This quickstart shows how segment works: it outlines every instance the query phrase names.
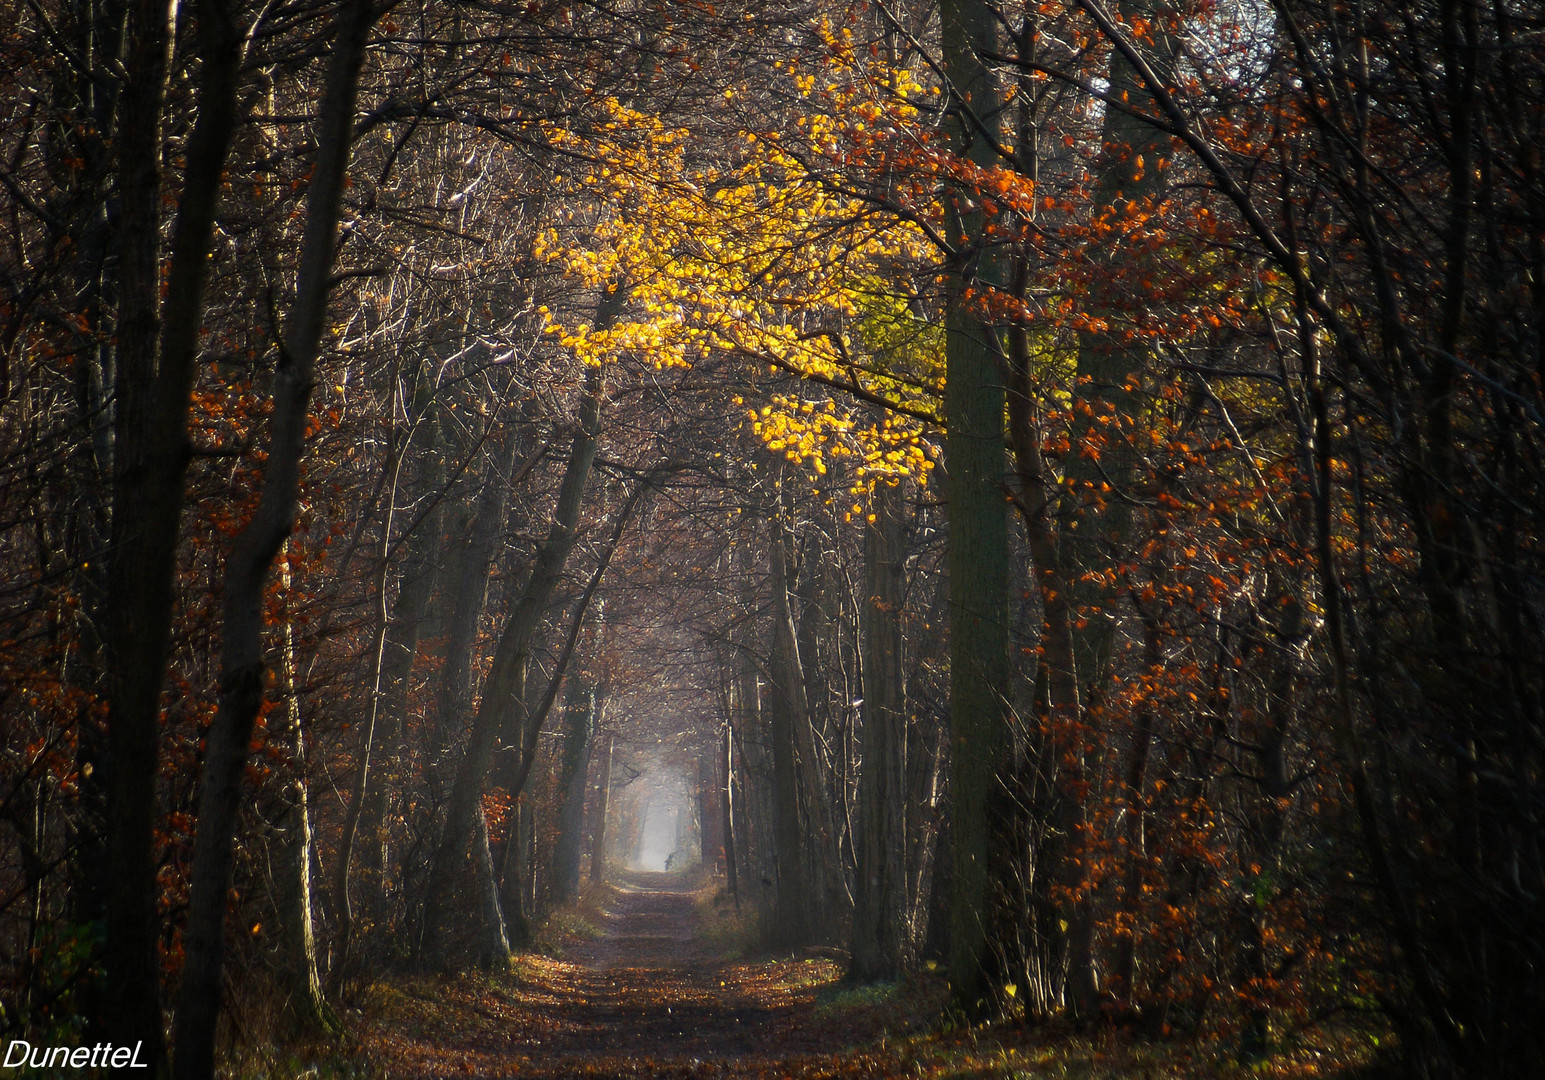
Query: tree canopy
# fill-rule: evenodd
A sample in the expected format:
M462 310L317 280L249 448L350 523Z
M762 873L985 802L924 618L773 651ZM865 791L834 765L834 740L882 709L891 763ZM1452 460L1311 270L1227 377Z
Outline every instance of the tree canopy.
M1542 842L1545 450L1545 20L1517 0L901 2L314 0L29 0L9 13L0 171L0 1034L34 1044L139 1046L154 1075L238 1074L250 1046L351 1045L368 988L481 967L588 1009L525 959L573 921L733 923L748 949L807 950L854 983L901 982L959 1024L1194 1046L1241 1069L1302 1069L1322 1044L1360 1047L1346 1061L1436 1078L1525 1076L1545 1052L1545 846ZM634 895L644 882L693 882L702 904Z

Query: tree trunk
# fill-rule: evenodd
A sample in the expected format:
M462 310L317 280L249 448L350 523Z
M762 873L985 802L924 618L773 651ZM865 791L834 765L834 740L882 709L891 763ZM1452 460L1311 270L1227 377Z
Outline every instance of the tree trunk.
M100 76L121 30L123 6L89 0L76 5L82 19L77 53L91 64L56 73L61 94L87 122L79 125L78 154L83 163L70 198L74 208L69 237L75 249L70 286L76 297L87 346L75 366L73 426L76 448L72 456L81 499L64 531L62 565L73 568L74 583L65 586L74 594L94 599L74 613L80 658L68 668L70 680L92 700L106 699L109 658L103 634L108 614L100 608L107 591L113 462L111 393L115 328L112 315L118 291L110 259L114 224L109 215L111 175L107 139L112 131L118 85ZM74 768L79 780L78 807L69 842L73 852L69 870L70 918L79 925L105 925L112 859L108 844L108 728L96 718L80 716ZM87 1024L85 1036L93 1041L102 1036L103 1004L101 980L87 980L77 991L76 1007ZM12 394L7 360L0 358L0 400ZM61 145L56 152L61 156L72 152Z
M535 741L528 716L523 715L523 679L518 677L576 537L583 493L599 441L601 403L604 393L601 369L588 368L580 408L580 424L560 488L551 529L537 553L530 578L517 601L500 636L466 750L456 772L448 802L444 832L435 853L429 878L425 916L425 952L432 965L454 966L461 960L442 933L449 927L448 913L457 903L457 866L464 861L485 781L501 730L521 730L524 741ZM620 285L603 303L596 323L611 322L622 302Z
M278 827L280 851L275 897L280 935L279 979L296 1032L315 1033L331 1029L337 1023L323 997L318 972L312 911L311 873L313 845L306 766L305 736L296 684L293 625L286 620L283 630L281 686L284 695L285 725L279 738L289 743L294 772ZM287 593L292 583L288 563L281 563L281 582Z
M145 1042L152 1076L167 1073L160 1001L155 834L155 786L159 769L159 710L170 639L176 547L188 454L186 429L220 182L235 123L240 43L228 3L206 0L198 5L201 65L197 118L186 148L183 195L172 240L165 305L160 305L161 116L168 48L168 4L163 0L136 0L128 10L118 133L119 288L115 395L113 513L105 611L108 643L108 875L103 1034L117 1045Z
M175 1073L179 1080L206 1080L213 1076L215 1022L220 1008L225 908L232 868L234 835L251 732L263 697L263 592L272 561L293 527L310 395L325 320L360 68L376 8L369 0L350 0L340 11L326 90L319 114L319 145L310 191L297 282L296 303L281 341L268 453L259 502L253 518L236 539L227 566L223 629L221 692L217 716L211 728L201 789L186 933L187 960L178 1003Z
M504 733L509 754L503 776L496 784L515 800L520 799L536 757L540 732L555 701L584 625L586 613L605 575L627 522L647 486L641 483L627 498L614 517L612 530L588 582L575 606L567 635L541 701L533 707L528 696L531 689L523 666L520 673L519 710L511 714L521 718L525 730L514 729ZM506 844L500 880L504 901L522 913L529 908L521 898L523 889L534 883L523 877L520 863L509 864L510 845ZM529 926L524 913L506 921L516 928L510 940L520 945L529 940Z
M849 978L856 981L891 981L902 973L906 940L905 750L906 746L901 620L904 597L904 553L902 549L901 491L882 480L875 486L871 506L872 519L865 530L866 593L863 650L864 723L859 788L858 863Z
M994 258L985 246L983 214L967 191L951 190L947 200L949 238L967 246L957 254L946 324L946 464L948 469L951 678L953 869L949 974L953 1007L976 1016L993 1008L995 993L988 936L990 807L998 780L996 769L1006 730L1011 684L1008 660L1008 537L1004 488L1004 380L995 333L968 309L965 293L993 284ZM995 165L998 92L982 56L994 52L995 16L982 0L941 0L942 55L945 73L954 90L953 120L958 151L979 166Z
M562 798L558 837L554 855L552 900L560 904L576 896L579 890L584 811L597 708L597 696L594 684L584 676L570 677L564 719L563 749L558 779L558 790Z
M602 754L597 798L592 820L591 835L591 854L588 885L593 888L605 879L606 869L606 850L612 770L615 736L608 732L602 741Z
M525 884L525 860L522 854L526 822L531 812L527 799L520 797L512 805L505 839L497 872L497 892L510 946L514 950L528 945L531 940L530 908L527 902Z
M384 638L379 693L379 714L373 726L373 742L367 758L371 763L358 827L363 837L362 906L366 919L377 924L386 911L388 887L392 877L387 819L388 802L392 793L402 790L404 775L402 736L408 715L412 672L417 655L420 631L428 607L434 576L434 554L442 542L439 500L445 480L438 419L432 399L433 383L421 370L416 379L414 413L421 417L424 478L416 487L416 501L431 500L433 505L414 523L407 541L401 579Z
M807 935L821 936L831 931L839 901L846 901L837 835L817 753L796 628L789 603L790 580L785 529L776 515L771 523L771 549L773 604L773 636L770 663L772 677L770 717L774 725L775 763L777 747L786 743L789 776L779 781L780 817L791 807L796 835L779 839L780 866L797 858L802 864L808 855L811 874L801 896L787 898L806 908L800 929ZM799 814L801 806L809 821L810 844L807 850ZM785 849L786 840L792 840L792 847ZM790 777L793 786L784 787ZM781 805L791 799L790 807Z
M388 635L391 628L389 590L391 541L403 459L399 443L399 429L394 425L390 428L382 474L386 508L382 523L374 584L375 627L368 654L371 664L367 718L361 733L359 763L353 791L339 837L333 893L336 924L336 957L328 982L334 992L340 987L352 963L355 910L349 886L355 845L366 803L366 796L372 777L377 740L376 733L382 710L382 688ZM394 416L399 407L398 380L393 379L392 408Z
M699 753L696 760L695 806L699 824L699 860L708 873L717 874L722 857L724 841L721 833L721 818L718 812L717 797L718 788L716 763L713 755Z
M470 899L481 908L472 928L474 935L470 955L477 967L486 970L499 970L508 966L510 955L510 944L498 892L498 887L492 860L486 816L479 805L475 810L471 824L472 887Z
M1041 432L1035 420L1035 374L1026 330L1015 326L1007 332L1010 374L1008 398L1009 436L1020 490L1017 503L1026 528L1027 542L1041 597L1043 618L1035 723L1028 726L1024 764L1031 781L1027 799L1032 838L1022 900L1030 913L1029 936L1023 951L1026 968L1025 1008L1030 1015L1048 1015L1063 1007L1069 927L1078 922L1078 913L1060 897L1067 885L1077 886L1079 870L1071 864L1070 841L1076 831L1078 806L1069 791L1075 778L1067 766L1070 733L1079 731L1081 695L1074 656L1074 592L1065 579L1068 569L1059 554L1058 518L1051 497L1056 481L1047 468L1041 450Z
M777 875L774 800L776 788L772 781L775 775L767 720L764 716L760 676L752 654L744 648L738 648L732 670L738 725L731 729L732 751L738 746L740 757L740 796L736 803L735 831L742 842L744 857L742 865L750 869L753 878L761 881L763 887L770 887ZM757 783L764 778L770 782Z
M920 953L928 933L932 888L943 831L942 811L948 779L948 743L945 730L948 597L948 573L938 575L921 638L911 655L904 696L910 712L905 753L906 787L907 896L909 900L907 954Z
M722 833L727 887L738 911L740 906L735 817L732 716L727 714L722 732L719 754L722 780L719 787L720 826Z
M1144 370L1146 353L1116 332L1081 332L1077 364L1082 408L1076 408L1065 481L1075 503L1063 512L1057 555L1061 570L1058 591L1069 599L1070 664L1076 685L1061 698L1053 691L1053 715L1088 722L1090 709L1102 699L1111 675L1118 615L1125 586L1102 573L1122 563L1131 544L1132 512L1128 490L1135 476L1136 458L1130 439L1139 408L1133 382ZM1159 161L1169 140L1156 128L1119 109L1106 108L1102 128L1102 161L1095 174L1095 211L1120 219L1129 204L1159 195L1162 177ZM1069 910L1066 1005L1078 1016L1094 1012L1100 991L1094 946L1094 916L1087 858L1067 861L1059 868L1063 888L1084 898ZM1098 763L1085 760L1083 748L1062 746L1052 752L1073 764L1062 784L1060 835L1084 833L1089 809L1065 792L1082 790ZM1136 71L1119 50L1112 50L1109 71L1110 93L1135 104L1148 96ZM1157 37L1156 57L1163 57L1173 47L1150 0L1126 4L1128 14L1143 16ZM1092 312L1118 321L1117 303L1095 301Z
M523 947L531 942L530 911L524 897L525 874L519 852L521 844L521 823L530 811L530 801L513 787L522 765L517 759L522 749L517 745L509 745L503 748L506 759L495 782L497 788L504 790L512 801L513 813L508 824L497 876L498 893L505 923L507 937L512 947ZM524 663L517 673L519 684L515 692L520 701L519 714L539 727L545 722L545 715L532 716L541 707L531 700L530 665Z
M277 902L281 939L280 980L285 996L286 1008L298 1033L315 1033L334 1029L336 1021L323 996L318 969L312 913L312 866L314 846L309 807L309 793L304 771L305 752L303 734L297 714L292 743L296 772L280 824L281 844Z
M512 433L496 433L492 440L499 444L490 450L490 469L482 478L471 512L463 507L449 514L453 534L462 539L451 561L445 658L439 673L436 700L435 758L449 758L449 748L462 739L463 719L471 710L473 693L473 657L478 625L487 600L489 572L504 524L506 502L512 487L543 457L545 450L531 452L524 423ZM449 778L436 768L429 773L430 789L438 793L447 790Z
M772 807L775 874L775 942L784 946L803 945L811 940L811 892L804 852L804 834L799 813L799 781L796 768L793 726L795 722L785 693L773 685L768 692L765 711L772 758ZM775 574L774 589L781 588L781 578Z

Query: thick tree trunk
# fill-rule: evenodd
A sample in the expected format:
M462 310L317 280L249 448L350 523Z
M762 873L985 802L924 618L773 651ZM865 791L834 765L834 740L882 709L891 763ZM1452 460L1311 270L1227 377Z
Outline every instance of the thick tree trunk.
M992 900L989 870L989 812L998 783L998 758L1006 734L1010 683L1008 656L1008 536L1004 487L1004 380L995 333L967 309L966 291L993 284L994 259L986 246L982 214L966 191L948 194L948 227L951 240L962 245L946 318L946 464L948 469L951 678L953 869L949 974L953 1007L975 1016L995 1006L987 909ZM995 16L982 0L941 0L942 53L945 73L953 87L953 125L958 151L982 167L996 163L997 89L982 56L995 51Z
M580 879L584 808L597 709L597 693L594 685L587 677L570 677L564 719L563 749L558 778L558 790L562 799L560 810L559 832L554 853L552 898L554 903L562 903L578 895Z
M477 807L472 819L470 836L472 867L471 900L479 906L478 916L473 923L474 935L470 955L477 966L486 970L498 970L508 965L511 947L499 898L486 818L481 807Z
M108 651L108 873L103 1034L118 1045L145 1042L152 1075L167 1072L160 1002L155 834L155 786L159 769L159 708L170 639L175 555L188 454L186 428L220 182L235 123L240 41L228 4L215 0L198 4L201 68L197 118L186 148L183 195L172 240L165 305L160 304L161 117L168 50L168 4L163 0L136 0L128 9L118 132L119 284L115 399L113 508L106 611Z
M863 654L864 723L858 801L857 874L849 978L858 981L895 980L905 963L906 931L905 754L906 744L901 619L904 596L901 502L900 489L880 481L870 502L873 519L865 530L865 598Z
M319 146L310 189L294 307L280 345L269 446L259 502L253 518L236 540L227 565L219 710L209 733L201 789L185 942L188 956L178 1001L175 1075L181 1080L205 1080L213 1076L215 1023L220 1008L225 908L232 868L234 836L251 731L263 697L263 592L272 561L293 528L309 403L325 320L359 76L367 38L377 12L370 0L349 0L340 11L326 90L319 114Z
M742 843L743 857L742 866L749 870L751 880L760 882L762 888L771 888L777 875L776 856L773 769L769 725L764 717L760 675L752 654L744 648L737 648L732 670L734 700L739 723L731 729L732 753L738 747L740 758L740 796L736 801L735 832Z

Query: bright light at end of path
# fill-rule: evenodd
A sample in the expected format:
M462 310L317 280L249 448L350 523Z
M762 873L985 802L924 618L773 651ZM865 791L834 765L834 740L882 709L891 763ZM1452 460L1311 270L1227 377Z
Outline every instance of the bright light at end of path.
M678 850L682 808L678 799L667 796L654 798L646 805L640 846L637 857L638 869L660 872L675 868L680 861Z

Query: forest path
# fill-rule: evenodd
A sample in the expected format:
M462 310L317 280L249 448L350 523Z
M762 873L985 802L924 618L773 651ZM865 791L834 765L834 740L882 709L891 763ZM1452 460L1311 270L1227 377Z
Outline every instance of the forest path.
M519 957L510 976L427 978L392 987L373 1025L371 1058L380 1074L393 1077L485 1076L556 1080L566 1078L811 1077L877 1077L898 1075L893 1055L857 1049L887 1030L910 1027L917 1022L871 992L840 990L841 967L834 959L813 955L742 961L728 955L709 930L714 911L676 875L634 873L612 890L595 938L567 946L562 960L530 955Z

